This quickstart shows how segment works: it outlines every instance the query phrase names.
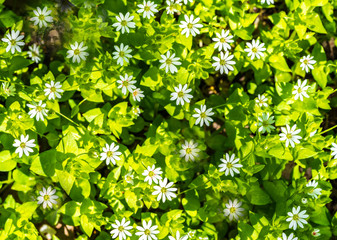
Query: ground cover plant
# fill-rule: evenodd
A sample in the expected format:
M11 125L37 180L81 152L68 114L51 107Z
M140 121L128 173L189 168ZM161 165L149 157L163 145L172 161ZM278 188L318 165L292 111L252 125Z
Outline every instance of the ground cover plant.
M0 0L0 239L98 239L164 240L213 239L275 239L280 240L337 239L337 144L335 128L337 123L336 71L337 67L336 30L337 0L225 0L72 0L40 1Z

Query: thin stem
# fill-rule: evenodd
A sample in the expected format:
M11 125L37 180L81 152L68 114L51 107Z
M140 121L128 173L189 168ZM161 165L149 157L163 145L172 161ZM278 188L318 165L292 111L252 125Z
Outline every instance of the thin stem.
M60 112L55 111L55 113L56 113L63 117L69 121L74 124L78 127L82 127L80 125L71 119L66 116Z
M337 125L334 126L322 132L318 133L320 135L330 131L336 128L337 128Z

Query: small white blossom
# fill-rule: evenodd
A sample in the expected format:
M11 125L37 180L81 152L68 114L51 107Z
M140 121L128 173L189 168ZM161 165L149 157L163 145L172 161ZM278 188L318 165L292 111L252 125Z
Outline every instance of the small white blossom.
M122 240L127 238L127 236L131 237L132 235L129 230L130 230L134 227L130 226L130 221L126 221L126 220L124 217L121 221L115 220L115 223L111 224L112 228L115 228L109 233L111 234L113 239L119 238L119 240Z
M307 198L302 198L301 201L303 204L307 204L308 201Z
M58 232L53 228L46 224L43 224L39 229L40 232L42 236L44 236L46 239L51 240L52 240L53 236L54 235Z
M62 85L58 82L51 81L50 84L48 83L45 84L46 89L44 89L45 95L46 97L47 95L49 100L54 99L55 99L55 95L57 98L61 98L60 92L61 93L65 91L62 89Z
M79 45L78 42L74 42L76 43L73 45L71 44L70 46L71 48L72 49L67 51L67 58L72 58L72 60L73 64L76 60L78 64L79 62L80 64L81 58L84 62L86 60L86 56L87 56L90 54L84 51L88 48L87 46L83 46L83 42L82 41Z
M100 153L101 157L100 160L103 161L105 160L107 165L109 165L110 162L116 165L116 160L120 160L120 157L118 156L122 155L122 153L118 151L119 147L116 143L116 146L115 143L112 143L109 147L109 144L106 144L106 146L102 148L103 153Z
M24 37L24 35L20 35L20 31L19 30L17 31L11 30L11 32L6 34L6 37L2 38L2 41L8 44L8 45L6 48L6 52L12 51L11 52L13 55L15 52L16 51L21 52L21 50L20 46L24 46L25 44L22 40Z
M147 18L149 19L155 15L153 14L159 11L156 8L157 6L158 5L153 2L144 0L143 4L139 4L138 6L140 9L136 12L141 13L143 13L143 18Z
M321 188L317 188L318 184L319 183L314 180L309 181L306 185L306 187L310 187L312 188L311 191L308 192L308 196L309 195L313 198L318 198L319 194L320 196L321 194L322 189Z
M117 83L119 83L118 88L122 88L122 92L125 96L127 93L127 89L129 92L133 92L136 87L134 84L137 82L134 80L132 80L133 76L131 75L125 74L125 76L120 75L120 80L117 80Z
M151 194L154 195L158 195L157 197L157 201L163 200L161 201L165 202L167 198L170 202L172 199L172 198L176 198L176 194L172 192L177 191L177 188L172 188L173 182L168 182L168 178L164 178L164 180L159 180L159 186L154 186L155 191Z
M145 220L143 220L142 223L142 227L140 226L135 227L137 228L138 232L134 233L138 236L140 236L138 240L157 240L156 234L160 233L157 225L153 225L152 227L152 220L149 220L147 224Z
M128 11L125 15L125 16L121 13L120 12L118 17L117 15L116 18L118 22L113 24L112 26L115 27L117 27L116 31L120 31L121 29L121 33L124 34L125 30L128 34L130 32L129 29L130 28L135 28L135 23L131 20L133 20L134 16L130 16L130 14Z
M295 123L291 129L287 123L286 127L281 127L281 129L282 133L279 134L280 138L280 141L286 141L285 146L288 147L290 143L290 145L294 148L295 147L295 143L300 143L299 139L303 139L301 138L303 137L296 135L301 132L301 129L297 129L296 131L296 125Z
M46 107L46 103L43 103L41 99L38 104L34 102L31 103L33 104L27 104L28 107L32 109L27 113L29 114L31 118L34 118L36 115L36 119L38 122L41 118L42 121L44 121L44 116L48 116L47 115L48 110L44 107Z
M268 5L273 4L274 4L274 0L261 0L261 4L267 3ZM289 240L291 240L290 238Z
M149 185L152 185L152 181L157 184L160 183L157 181L162 179L162 178L160 174L164 173L162 172L160 166L159 168L155 168L155 165L152 165L152 167L148 166L146 170L142 173L143 176L147 176L146 177L144 180L144 182L148 182Z
M3 82L2 85L2 90L3 94L7 97L16 95L15 94L15 90L16 91L15 85L11 84L8 82Z
M33 45L28 47L29 49L29 51L27 53L30 58L36 63L40 62L41 58L40 57L40 52L39 47L38 45L34 43Z
M130 47L127 45L124 46L123 42L122 44L121 42L120 47L116 46L114 46L114 47L116 51L114 52L113 53L114 56L113 59L117 59L117 64L120 64L118 65L123 66L124 62L129 63L129 59L132 58L132 54L131 56L130 54L132 50L128 48Z
M190 230L187 234L188 238L193 238L195 234L196 231L194 230Z
M178 12L178 6L181 6L182 5L181 0L167 0L166 2L168 6L166 8L167 14L175 14L173 13Z
M260 43L258 39L257 40L253 39L252 42L252 43L247 42L246 45L249 48L244 49L244 51L248 53L248 57L251 57L251 61L252 60L256 57L258 59L259 59L264 56L263 51L267 50L264 47L264 43Z
M32 11L36 15L30 19L34 22L34 25L39 25L40 28L44 26L47 27L47 22L50 23L54 22L53 21L53 17L50 16L51 10L47 10L49 9L47 7L44 7L42 11L40 7L37 7L37 9Z
M141 113L141 109L138 107L133 106L131 110L131 111L134 115L138 117L138 115L139 117Z
M222 75L224 71L227 75L229 73L229 69L231 71L235 70L234 69L232 65L236 64L234 63L236 62L231 60L234 58L234 55L229 55L229 53L227 50L226 53L220 52L220 57L221 58L214 56L211 58L215 61L212 65L214 68L215 66L215 71L221 70L220 71L220 72Z
M277 240L298 240L298 239L296 236L295 238L293 233L291 233L288 238L287 235L284 233L282 233L282 238L280 237L277 238Z
M231 32L229 30L225 31L223 28L221 34L220 33L216 33L217 38L212 38L213 41L216 42L214 48L218 48L219 51L222 51L222 48L225 51L227 51L231 49L231 47L229 43L234 43L233 36L228 34Z
M184 105L185 102L189 103L190 102L190 98L193 98L193 96L189 94L192 90L191 88L189 89L187 89L187 85L186 83L183 87L180 83L178 87L174 87L175 91L176 92L171 93L171 101L176 100L176 105L180 105L178 104Z
M196 120L195 125L198 125L200 122L200 127L202 127L205 122L206 127L207 126L209 126L209 122L213 122L213 120L210 116L214 115L214 112L212 112L212 108L210 108L206 110L206 105L201 105L200 108L200 110L196 108L194 109L197 113L192 115Z
M275 122L274 120L274 116L270 116L269 113L266 113L264 112L261 117L260 115L258 118L259 122L258 123L258 127L259 127L258 131L262 133L262 134L266 132L266 130L269 134L273 129L274 131L275 127L271 125Z
M124 177L125 181L128 183L133 185L134 183L133 178L134 180L134 174L133 176L132 172L128 172Z
M196 160L194 159L200 155L197 153L201 150L197 148L198 144L199 143L194 143L194 141L192 140L190 141L185 141L185 144L182 144L182 149L180 151L180 157L185 157L185 159L187 162L190 158L192 161Z
M56 189L51 189L53 188L49 186L47 190L43 187L42 191L38 192L40 193L40 196L36 199L38 199L38 204L43 204L43 206L44 210L47 206L47 205L51 208L54 206L51 204L56 204L58 203L54 200L58 198L58 196L56 195L54 195L56 191Z
M306 210L304 210L300 212L300 206L296 207L298 208L293 207L292 212L288 212L288 216L290 217L285 220L288 222L290 222L289 227L291 229L295 230L297 229L297 225L302 228L304 228L303 224L307 224L308 222L304 219L309 217L309 215L305 214L306 212Z
M161 55L162 59L158 61L163 64L160 67L160 69L165 68L166 73L170 70L171 73L173 74L178 71L176 66L174 65L181 65L181 62L179 62L180 58L176 57L175 58L175 53L171 53L173 54L171 55L170 51L167 51L166 55Z
M33 152L32 148L36 146L35 141L35 139L27 140L29 139L29 135L27 134L26 136L22 135L21 134L20 140L15 138L13 146L17 148L15 151L15 153L18 153L20 158L22 157L23 153L27 156L29 156L29 152Z
M240 216L244 216L243 215L242 211L244 211L244 208L240 208L240 207L242 204L242 202L240 202L236 199L233 200L235 201L231 201L229 198L229 204L228 202L225 206L227 207L224 209L224 214L225 216L229 216L229 220L232 221L234 219L238 220Z
M300 79L298 79L297 85L294 86L294 90L295 89L292 93L294 96L295 94L294 99L297 100L298 98L302 101L303 101L303 97L309 98L309 96L306 91L308 90L309 86L310 85L306 85L307 83L307 79L305 79L302 83Z
M320 229L315 229L311 232L312 236L317 237L321 235L319 232L320 232Z
M186 15L184 16L185 20L186 21L181 21L179 27L183 29L181 33L182 35L186 34L186 39L190 34L195 37L197 35L195 34L200 34L200 32L198 28L202 28L203 26L203 25L198 23L200 19L199 17L198 17L194 19L194 15L192 13L190 17Z
M218 166L220 168L219 170L220 172L224 172L227 177L230 174L233 178L234 176L234 172L238 174L241 172L237 169L240 168L244 165L242 165L238 163L240 159L238 158L235 159L235 155L234 152L231 156L227 153L226 152L225 159L222 158L220 159L223 163Z
M330 150L332 151L331 154L333 158L333 159L337 159L337 144L336 143L332 143L332 146Z
M169 235L169 240L187 240L188 238L188 236L187 235L180 237L180 232L178 231L176 231L176 237L170 236Z
M268 103L266 102L268 102L268 98L267 98L263 95L258 94L258 96L256 100L255 101L259 106L260 107L264 107L262 106L267 107L268 107Z
M141 100L145 95L144 95L142 90L139 88L137 88L133 90L132 95L134 101L136 101L140 102Z
M311 65L313 65L317 62L314 60L313 61L313 56L310 56L310 54L306 56L304 56L300 59L301 65L299 66L303 69L301 70L305 70L307 74L310 70L310 69L314 69L315 68Z

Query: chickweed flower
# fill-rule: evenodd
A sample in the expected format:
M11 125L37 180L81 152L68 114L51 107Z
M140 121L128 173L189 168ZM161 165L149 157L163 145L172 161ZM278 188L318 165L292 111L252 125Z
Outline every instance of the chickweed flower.
M224 172L227 177L230 174L233 178L234 176L234 172L238 174L241 172L237 169L240 168L244 165L242 165L238 163L240 159L238 158L235 159L235 155L234 152L231 156L227 153L226 152L225 159L222 158L220 159L223 163L218 166L220 168L219 170L220 172Z
M320 229L315 229L311 232L312 236L317 237L321 235L319 232L320 232Z
M188 236L187 235L180 237L180 232L178 231L176 231L176 237L174 238L173 236L169 236L169 240L187 240L188 238Z
M197 113L192 115L196 120L195 125L198 125L200 122L200 127L202 127L205 122L206 127L207 126L209 126L209 122L213 122L213 120L210 116L214 115L214 112L212 112L212 108L210 108L206 110L206 105L202 105L201 104L200 109L196 108L194 109Z
M138 6L140 9L136 12L139 13L143 13L143 18L147 18L149 19L155 15L153 14L158 12L158 10L156 8L157 6L158 5L153 2L144 0L143 4L139 4Z
M244 211L244 208L240 208L240 207L242 204L242 202L240 202L236 199L233 201L229 199L229 202L225 204L226 208L224 210L224 214L225 216L229 216L229 220L232 221L234 219L238 220L239 218L239 217L243 216L243 215L242 211Z
M133 90L132 95L134 101L136 101L140 102L141 100L145 95L144 95L142 90L139 88L137 88Z
M318 198L319 195L321 195L321 190L322 190L321 188L317 188L318 184L319 183L314 180L309 181L306 185L306 187L310 187L311 189L307 194L311 196L313 198Z
M178 71L176 66L174 65L181 65L181 62L179 62L180 58L176 57L175 58L175 53L171 53L173 54L171 55L170 51L167 51L166 55L161 55L162 59L158 61L163 64L160 67L160 69L165 68L166 73L170 70L171 73L173 74Z
M35 16L31 18L31 22L32 20L34 23L34 25L38 25L40 28L44 26L45 27L47 27L47 22L50 23L54 22L53 21L53 17L50 16L51 10L47 10L49 9L47 7L44 7L42 11L40 7L39 8L38 6L36 10L33 10L33 12Z
M138 115L139 117L141 113L141 109L138 107L133 106L131 110L131 111L134 115L138 117Z
M282 233L282 238L280 237L277 238L277 240L298 240L298 239L296 236L295 238L293 233L292 233L287 237L288 236L284 233Z
M15 95L15 91L16 91L15 85L11 84L8 82L3 82L2 85L2 91L1 91L5 96L6 97L13 96Z
M143 176L147 176L146 177L144 180L144 182L148 182L149 185L152 185L152 181L157 184L160 183L157 181L162 179L161 175L163 172L162 173L160 166L159 168L155 168L155 165L152 165L152 167L148 166L146 170L142 173Z
M282 133L279 134L280 138L280 141L286 141L285 146L288 147L290 143L290 145L294 148L295 147L295 143L300 143L299 139L303 139L301 138L303 137L296 135L301 132L301 129L297 129L296 131L296 125L295 123L291 129L287 123L286 127L281 127L281 129Z
M20 35L20 31L19 30L17 31L11 30L11 32L6 34L6 37L2 38L2 41L8 44L6 48L6 52L12 51L11 52L13 55L15 52L16 51L21 52L21 50L20 46L24 46L25 44L22 40L24 37L24 35Z
M72 60L73 64L76 60L77 63L80 63L81 59L84 61L86 60L86 56L87 56L90 54L84 51L88 48L87 46L83 46L84 43L82 41L79 45L78 42L74 42L76 43L73 45L71 44L70 46L71 48L72 49L67 51L67 58L72 58Z
M285 220L288 222L290 222L289 227L291 229L296 230L297 228L297 224L300 228L304 228L303 224L307 224L308 222L304 219L309 217L309 215L305 214L306 212L306 210L304 210L300 212L300 206L296 207L298 208L293 207L292 212L288 212L288 216L290 217Z
M275 129L275 127L271 125L275 122L274 120L274 116L270 116L270 115L271 114L263 112L265 113L261 114L263 115L258 117L259 122L258 123L258 131L262 133L262 134L266 132L270 133L271 131Z
M30 58L36 63L40 62L41 58L40 57L40 52L39 52L40 50L38 45L34 43L33 45L28 47L29 49L29 51L27 53Z
M154 195L158 195L157 197L157 201L163 200L161 201L165 202L167 198L170 202L172 199L172 198L176 198L176 194L172 192L177 191L177 188L172 188L173 182L168 182L168 178L164 178L164 180L159 180L159 186L154 186L155 191L151 194Z
M294 86L294 91L292 93L294 96L295 94L294 99L297 100L298 98L302 101L303 101L303 97L309 98L309 96L306 91L308 90L309 86L310 85L306 85L307 83L307 79L305 79L302 83L300 79L298 79L297 85Z
M38 122L41 118L42 121L44 121L44 116L48 116L47 115L48 110L44 107L46 107L46 103L43 103L41 99L38 104L34 102L31 103L33 104L27 104L28 107L32 109L27 113L29 114L31 118L34 118L36 115L36 119Z
M333 159L337 159L337 144L336 143L332 143L332 146L330 150L332 151L331 154L333 158Z
M23 153L27 156L29 156L29 152L33 152L33 150L32 148L36 146L35 141L35 139L27 140L29 139L29 135L27 134L26 136L22 135L21 134L20 140L15 138L13 146L17 148L15 151L15 153L18 153L20 158L22 157Z
M129 29L130 28L135 28L135 23L133 22L132 21L134 17L135 16L130 16L130 14L128 11L125 15L125 16L121 13L120 12L118 17L117 15L116 18L118 22L113 24L112 26L115 27L117 27L116 31L120 31L121 29L121 33L124 34L125 30L128 34L130 32Z
M47 190L43 187L42 191L40 191L40 196L36 199L38 199L38 204L44 204L42 205L44 209L48 206L51 208L54 206L51 204L56 204L58 203L54 200L58 198L58 196L56 195L54 195L56 191L56 189L52 189L52 188L50 185Z
M200 155L197 153L201 150L197 148L198 144L199 143L194 143L194 141L192 140L190 141L185 141L185 144L182 144L182 149L180 151L180 157L185 157L185 159L187 162L190 158L192 161L196 160L194 159Z
M235 70L234 69L232 65L236 64L234 63L236 62L231 60L234 58L234 55L229 55L229 54L228 50L225 54L222 52L220 52L220 58L215 56L214 56L211 58L215 61L212 65L214 68L215 66L215 71L221 70L220 71L220 72L222 75L224 71L227 75L229 73L229 69L231 71Z
M142 222L142 227L140 226L135 227L137 228L138 232L134 233L138 236L140 236L138 240L157 240L156 234L160 233L159 232L159 230L157 230L158 226L157 225L153 225L152 227L152 220L149 220L146 224L146 222L144 219Z
M118 65L123 66L124 62L129 63L129 59L132 58L132 54L131 56L130 54L132 50L128 48L130 47L127 45L124 46L123 42L122 44L121 42L120 47L116 46L114 46L114 47L116 51L114 52L113 53L114 56L113 59L117 59L117 64L120 64Z
M190 34L195 37L197 33L198 35L200 32L198 28L202 28L203 26L203 25L198 23L200 19L199 17L198 17L194 19L194 15L192 13L190 17L186 15L184 16L185 20L186 21L181 21L179 27L183 29L181 33L182 34L186 34L186 39Z
M264 56L263 51L267 50L264 47L264 43L260 43L258 39L256 40L255 41L253 38L252 43L247 42L246 44L247 48L243 50L248 53L248 57L251 57L251 60L254 60L255 56L258 60L259 59Z
M60 92L61 93L65 91L62 89L62 85L58 82L51 81L50 84L48 83L45 84L46 89L44 89L45 95L46 97L47 95L49 100L53 99L54 100L56 95L56 98L61 98Z
M132 80L133 76L131 75L125 74L125 76L120 75L120 80L117 81L118 85L118 88L122 88L122 92L125 96L127 93L127 91L132 92L133 92L135 88L136 90L136 86L134 84L137 82L134 80Z
M116 146L115 143L112 143L109 147L109 144L106 144L106 146L102 148L102 151L104 151L100 154L101 156L100 160L103 161L105 160L107 165L109 165L110 161L113 165L116 165L116 160L120 160L120 157L118 156L122 155L122 153L118 151L119 147L116 143Z
M310 70L310 69L314 69L313 65L317 62L314 59L313 61L313 56L310 55L310 54L306 56L304 56L300 59L301 65L299 66L303 69L301 70L305 70L307 74Z
M167 0L166 2L168 6L166 8L167 14L175 14L173 13L178 12L178 6L181 6L182 5L181 0Z
M187 85L186 83L183 87L180 83L178 87L174 87L175 91L176 92L171 93L171 99L169 100L176 100L176 105L180 105L178 104L184 105L185 102L189 103L190 102L190 98L193 98L193 96L189 94L192 90L191 88L189 89L187 89Z
M128 183L133 185L134 183L133 178L134 180L134 174L133 176L132 172L133 171L129 172L124 176L125 181Z
M220 33L216 33L217 38L212 38L213 41L216 42L214 48L218 48L219 51L222 51L222 48L225 51L227 51L231 49L231 47L229 43L234 43L233 36L228 34L231 32L229 30L225 31L223 28L221 34Z
M268 103L266 102L268 102L268 98L267 98L263 95L258 94L258 96L256 100L255 99L256 104L260 107L268 107Z
M119 240L123 240L127 238L127 236L131 237L132 235L129 230L130 230L134 227L130 226L130 221L126 221L126 220L124 217L121 221L115 220L115 223L111 224L112 228L115 228L109 233L111 234L113 239L119 238Z

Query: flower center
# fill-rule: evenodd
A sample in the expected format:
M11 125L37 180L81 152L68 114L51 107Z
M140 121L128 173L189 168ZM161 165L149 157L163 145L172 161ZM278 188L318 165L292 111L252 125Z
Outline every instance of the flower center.
M235 207L231 207L230 209L230 213L232 213L232 214L236 212L236 208Z
M16 40L12 39L13 40L10 40L11 45L16 45Z
M44 109L40 106L37 106L36 109L39 113L40 112Z
M220 38L220 42L223 43L225 42L225 38Z
M39 17L39 21L40 19L41 21L45 20L45 16L43 15L39 15L38 19Z
M119 226L118 229L118 231L123 232L124 231L124 227L123 226Z
M262 122L262 125L265 127L269 126L269 124L267 120L266 120Z
M162 193L166 193L167 191L167 190L164 186L161 190Z
M172 60L170 59L166 59L166 64L168 65L172 64Z
M292 134L290 133L289 133L285 136L289 139L293 138L292 137Z
M151 233L149 229L146 229L144 232L145 235L150 235L150 233Z
M256 53L257 52L257 48L255 47L253 47L252 50L252 52Z
M303 62L304 64L308 64L308 60L306 58Z
M179 93L178 91L178 97L182 98L184 96L184 92L180 91Z
M190 29L193 28L193 24L191 23L190 23L186 26Z
M106 155L107 153L107 157L111 157L113 155L112 151L107 151Z
M124 80L126 81L123 81L123 86L127 87L129 84L128 80Z
M51 92L56 92L56 88L54 87L52 87L50 88Z
M48 195L46 195L42 198L44 198L44 201L48 201L50 198L50 196Z
M20 148L25 148L26 147L26 143L22 142L21 144L20 142Z
M151 177L152 177L156 174L152 171L150 171L148 175Z
M293 216L293 220L298 221L299 220L299 216L296 214L294 215Z
M79 49L75 49L74 51L74 55L79 55L80 54L80 50Z
M150 11L150 7L146 5L144 8L144 11Z
M127 25L127 21L126 20L122 20L121 23L122 26L126 26Z
M137 96L138 95L138 91L134 91L133 94L133 96Z
M124 57L125 55L126 54L122 51L120 51L119 55L121 56L119 57Z
M231 163L227 163L227 168L229 169L233 167L233 164Z
M192 152L191 148L186 148L186 154L190 154Z
M318 234L314 231L313 233L312 231L312 235L316 236L314 235Z
M201 118L206 118L206 113L204 112L203 111L200 115Z
M220 61L220 65L225 65L226 63L226 61L222 59Z

